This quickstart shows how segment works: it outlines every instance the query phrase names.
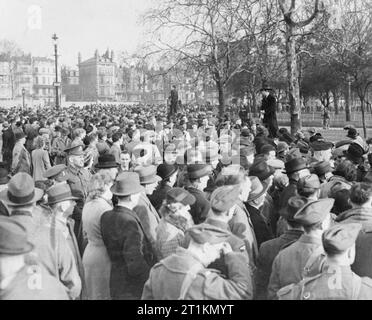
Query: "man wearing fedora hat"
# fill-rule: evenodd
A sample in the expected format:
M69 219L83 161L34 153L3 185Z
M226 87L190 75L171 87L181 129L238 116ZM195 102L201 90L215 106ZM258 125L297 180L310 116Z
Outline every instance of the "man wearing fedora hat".
M291 200L301 202L299 209L294 216L294 220L303 226L305 232L297 241L280 251L274 260L268 288L268 299L275 299L278 290L292 283L297 283L305 277L313 276L321 272L325 258L321 240L323 232L329 228L331 224L331 216L330 212L334 203L334 199L309 200L303 197L298 196Z
M74 221L71 217L77 200L79 199L73 196L69 185L65 183L58 183L47 190L47 195L48 201L47 203L52 210L52 223L57 229L61 231L65 238L74 257L75 264L79 273L79 275L82 281L84 280L84 275L82 262L76 237L74 233Z
M289 157L285 164L285 169L284 173L288 176L289 182L288 186L283 190L280 196L280 200L278 206L279 211L286 206L290 197L297 195L297 183L300 178L310 175L309 167L308 167L306 162L303 158L299 157L295 157L293 158Z
M124 172L119 174L114 184L110 190L118 199L118 203L113 210L105 212L101 217L101 223L102 237L110 258L112 264L110 282L110 289L111 297L115 300L139 299L143 290L143 286L156 259L150 241L147 237L141 221L133 209L138 205L141 194L144 190L140 183L139 175L135 172Z
M101 170L107 170L111 171L111 176L115 176L118 174L119 170L119 163L116 162L115 157L114 155L110 154L104 154L98 157L98 162L95 166L94 168L96 172L100 171Z
M83 252L86 244L85 243L82 232L81 219L83 206L87 197L87 187L91 178L91 174L84 166L84 157L83 144L73 142L65 151L67 154L67 163L68 163L66 171L68 184L71 186L72 194L78 198L76 205L73 212L72 217L75 221L74 231L77 238L81 256Z
M269 240L273 238L273 235L267 219L261 212L265 200L269 185L263 184L261 182L257 177L252 176L250 177L251 183L251 190L249 194L248 198L245 204L250 216L256 236L258 249L262 243Z
M28 240L27 230L20 223L5 217L0 217L0 300L68 300L69 298L63 285L55 277L51 276L45 268L39 264L29 265L26 263L28 254L34 249L34 245Z
M31 176L25 173L19 173L12 177L8 184L8 188L0 192L0 200L6 205L9 210L11 219L20 223L26 228L29 240L35 245L34 250L27 256L27 260L32 264L35 262L42 264L50 274L58 279L65 286L69 296L73 299L77 298L80 294L81 290L81 280L74 262L74 258L62 233L53 226L48 226L41 223L35 215L35 204L43 195L43 191L34 187L34 182Z
M144 228L147 237L150 241L153 247L154 252L156 249L156 229L160 221L160 217L158 213L152 204L149 198L153 193L158 184L161 179L157 174L157 168L152 165L145 167L136 167L135 172L139 173L140 182L144 189L144 190L141 194L138 205L133 209L136 213L140 219Z
M187 177L189 184L185 189L191 193L196 199L196 201L191 207L190 213L192 216L195 224L198 224L204 222L207 216L210 209L210 203L206 198L203 192L207 185L211 171L211 167L206 164L200 164L191 164L187 166Z
M303 229L302 225L294 221L294 216L304 203L297 201L294 196L288 202L287 207L280 211L280 215L286 222L288 226L286 231L278 237L267 241L261 244L257 261L256 287L257 291L256 299L261 300L267 300L267 289L272 269L272 265L275 258L280 251L282 249L286 247L290 244L298 240L303 233Z
M24 145L26 141L26 137L24 133L22 132L16 132L15 135L15 140L16 142L13 149L12 156L12 160L11 171L13 175L19 172L25 172L31 175L32 173L32 166L30 153L27 150Z
M177 180L178 168L177 164L170 164L164 163L157 166L157 174L162 179L155 190L152 195L148 196L152 204L158 212L164 200L166 200L167 192L174 187Z

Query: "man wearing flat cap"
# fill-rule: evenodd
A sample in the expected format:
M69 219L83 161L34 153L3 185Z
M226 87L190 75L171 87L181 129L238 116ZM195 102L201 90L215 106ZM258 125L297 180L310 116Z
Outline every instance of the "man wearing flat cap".
M268 299L275 299L277 291L283 287L292 283L296 283L307 277L315 275L321 272L324 261L324 254L321 239L322 233L330 227L331 219L330 212L334 203L334 199L324 199L313 201L307 199L303 197L296 198L291 201L298 201L300 208L294 216L294 220L303 226L305 232L298 240L288 247L281 250L274 260L268 288Z
M140 196L144 189L141 185L138 173L134 172L122 172L118 176L114 184L110 190L118 199L118 203L113 210L105 212L101 217L101 228L103 241L107 249L111 261L110 292L112 299L117 300L135 300L141 297L144 284L148 278L150 269L154 265L156 258L151 245L150 239L148 239L141 221L133 209L138 205Z
M350 269L355 259L355 242L361 229L361 225L357 223L349 223L347 224L338 224L323 233L322 242L326 256L325 265L321 273L311 278L307 278L296 284L292 284L285 287L278 291L277 295L280 300L372 300L372 279L367 277L360 277Z
M207 224L202 224L186 230L190 238L190 242L187 249L179 247L175 253L162 260L151 269L150 275L145 285L142 295L142 300L229 300L248 299L252 297L252 288L247 258L242 253L233 251L227 240L230 236L229 232ZM223 277L215 270L206 268L213 262L222 256L228 269L228 278Z

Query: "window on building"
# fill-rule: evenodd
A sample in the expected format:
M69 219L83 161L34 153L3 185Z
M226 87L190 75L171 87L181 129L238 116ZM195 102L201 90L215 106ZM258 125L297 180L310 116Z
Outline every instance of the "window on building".
M42 77L42 84L44 84L45 86L46 82L46 78L44 77Z
M45 68L42 68L42 73L45 73Z
M38 73L38 68L36 66L34 69L35 73Z
M42 90L42 94L45 95L46 95L46 88L43 88Z
M39 84L38 79L38 77L35 77L35 83L36 85Z

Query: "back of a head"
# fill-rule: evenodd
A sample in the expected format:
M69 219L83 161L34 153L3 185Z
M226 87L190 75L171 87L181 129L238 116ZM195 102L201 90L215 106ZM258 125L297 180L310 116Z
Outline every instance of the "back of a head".
M358 183L354 184L350 190L350 200L353 204L361 206L368 202L371 199L372 195L372 185L368 183L365 183L361 182L363 183Z
M345 178L346 180L351 181L356 181L357 175L357 170L355 166L351 161L347 160L343 160L343 161L339 163L334 172L334 175L337 175Z

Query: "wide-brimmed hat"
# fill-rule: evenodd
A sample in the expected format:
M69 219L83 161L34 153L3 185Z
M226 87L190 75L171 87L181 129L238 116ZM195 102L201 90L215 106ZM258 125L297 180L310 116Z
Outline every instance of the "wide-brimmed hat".
M152 165L148 165L150 166L140 166L136 167L134 171L138 173L140 180L141 185L152 184L160 181L161 179L162 181L161 177L156 174L157 170L156 166Z
M266 184L261 182L258 178L254 176L250 176L251 184L251 191L248 197L247 202L253 201L259 198L260 197L268 190L269 186L269 185Z
M310 201L305 197L301 196L294 196L289 199L287 203L279 212L279 213L282 217L288 221L293 222L295 222L294 217L297 212L305 205Z
M191 164L187 166L187 174L189 179L197 179L202 177L207 176L211 173L211 169L210 165L206 164Z
M66 183L58 183L47 190L48 201L46 202L50 205L69 200L78 200L79 198L73 196L72 193L70 185Z
M28 173L20 172L13 176L8 183L8 188L0 192L0 199L7 205L11 207L24 206L30 205L36 202L42 198L44 194L43 190L35 188L33 179Z
M83 148L84 148L84 144L81 142L76 141L72 141L64 150L68 155L79 156L84 155Z
M48 179L52 179L61 174L62 173L64 173L63 178L65 180L67 180L67 174L63 171L65 171L67 167L63 164L59 164L59 165L54 166L49 169L45 172L44 171L43 177ZM61 179L60 180L61 182Z
M130 195L139 193L143 191L144 189L141 185L138 173L134 172L123 172L118 175L113 185L110 189L113 194L119 196L128 196Z
M302 158L295 158L290 160L285 163L285 171L282 172L288 174L289 174L305 169L309 169L309 168L306 163L306 161Z
M262 161L258 160L260 161L255 161L249 169L249 175L258 177L261 181L263 181L267 179L275 173L275 168L272 167L268 165L265 161Z
M157 170L157 175L161 177L164 180L168 179L171 176L176 172L177 172L178 168L177 165L173 164L161 163L163 164L158 165Z
M27 236L27 231L23 225L18 222L7 217L0 217L0 254L9 255L20 255L28 253L34 249L34 245L28 241Z
M319 139L319 140L314 141L310 143L310 146L313 151L323 151L328 150L333 148L334 144L331 142Z
M98 162L95 168L100 169L105 169L116 168L120 165L115 161L115 156L111 154L104 154L98 157Z
M8 183L10 179L9 173L7 169L3 168L0 168L0 185L3 185Z

